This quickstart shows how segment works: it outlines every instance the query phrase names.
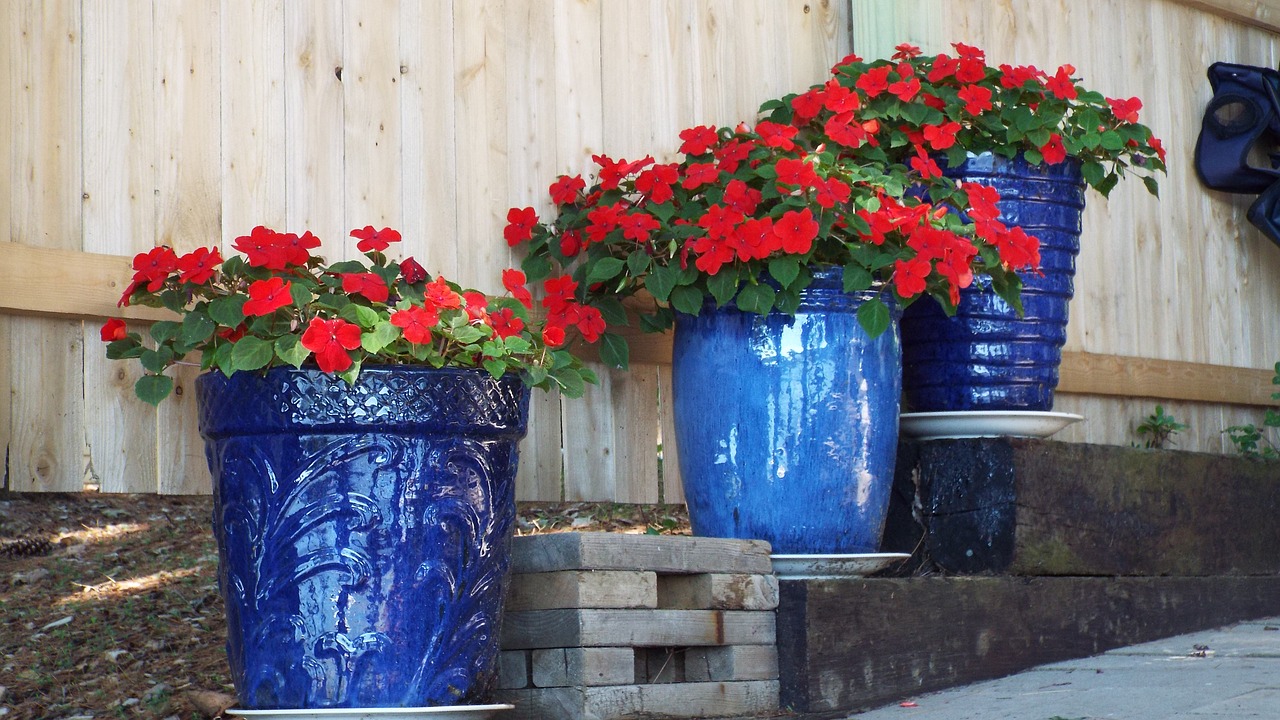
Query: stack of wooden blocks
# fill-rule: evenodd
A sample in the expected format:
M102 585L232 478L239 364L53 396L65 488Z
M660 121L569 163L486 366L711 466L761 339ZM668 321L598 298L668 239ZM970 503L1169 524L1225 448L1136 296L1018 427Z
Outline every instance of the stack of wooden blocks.
M598 533L558 533L514 538L513 577L503 624L499 700L516 704L521 718L553 720L603 720L641 716L700 718L770 714L778 709L778 666L774 627L779 585L772 574L768 543L706 538Z

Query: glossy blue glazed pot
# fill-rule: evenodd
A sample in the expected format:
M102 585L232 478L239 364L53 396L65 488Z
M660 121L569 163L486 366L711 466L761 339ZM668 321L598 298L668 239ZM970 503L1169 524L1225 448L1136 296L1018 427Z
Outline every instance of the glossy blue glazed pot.
M1011 306L995 295L981 278L962 292L956 315L948 318L936 302L926 296L907 308L902 318L903 368L906 412L989 410L1021 410L1044 411L1051 410L1066 331L1085 197L1080 163L1073 158L1057 165L1030 166L1021 156L1012 160L986 153L943 171L947 176L994 186L1000 194L1001 223L1019 226L1041 240L1041 275L1024 272L1022 296L1024 315L1020 318Z
M896 320L880 338L870 340L857 321L856 310L869 296L843 293L840 268L818 269L794 317L776 311L764 316L709 304L696 316L677 314L673 353L673 408L680 469L694 534L705 536L767 540L778 554L837 554L877 552L886 515L896 453L900 388L900 351Z
M518 443L526 428L528 390L515 376L494 380L481 370L366 367L354 385L316 370L274 369L266 373L204 374L197 382L201 430L214 483L214 528L220 555L219 578L228 618L228 655L241 709L422 707L474 703L494 679L515 509L514 488Z

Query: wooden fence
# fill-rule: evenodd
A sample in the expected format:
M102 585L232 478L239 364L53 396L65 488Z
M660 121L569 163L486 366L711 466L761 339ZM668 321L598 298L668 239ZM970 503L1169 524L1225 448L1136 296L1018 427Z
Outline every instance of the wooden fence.
M1075 64L1089 83L1110 94L1144 98L1144 119L1166 138L1172 169L1158 204L1135 187L1121 187L1109 202L1091 196L1059 409L1083 412L1090 420L1064 435L1074 441L1129 444L1135 424L1159 402L1194 428L1179 438L1183 448L1221 451L1224 426L1257 419L1268 400L1268 367L1280 357L1280 252L1243 220L1248 199L1204 191L1190 169L1191 150L1209 91L1203 69L1215 59L1274 66L1279 0L1057 0L539 0L5 0L0 8L0 167L12 168L0 190L0 227L10 231L0 275L0 385L0 436L8 450L7 487L20 491L71 491L91 482L110 492L207 493L209 480L195 426L190 372L180 375L179 394L155 411L131 397L137 368L104 360L96 328L115 308L133 254L164 242L182 249L230 241L258 224L318 234L331 253L355 254L346 231L365 224L397 226L407 238L401 252L462 283L496 290L499 270L515 262L500 236L506 208L519 204L549 210L545 189L558 173L589 171L591 155L672 157L686 125L748 121L761 101L817 82L853 47L872 57L907 39L935 52L954 39L983 46L998 63ZM657 447L670 434L665 340L651 337L635 350L652 361L624 374L600 370L605 382L578 402L535 395L530 436L522 446L521 499L681 500L673 446Z

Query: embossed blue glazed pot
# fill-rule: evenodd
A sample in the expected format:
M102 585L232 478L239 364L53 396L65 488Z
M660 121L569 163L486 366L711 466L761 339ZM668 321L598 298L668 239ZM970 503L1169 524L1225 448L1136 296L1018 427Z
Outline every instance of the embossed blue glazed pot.
M495 380L480 370L366 366L354 385L316 370L274 369L266 373L204 374L197 382L201 430L214 483L214 528L220 554L219 579L228 617L228 657L242 709L399 708L475 703L495 678L500 621L509 566L509 541L515 516L514 487L518 442L525 432L529 391L515 376Z
M1016 410L1047 411L1052 408L1066 332L1085 197L1080 161L1070 158L1057 165L1030 165L1020 156L1012 160L986 153L955 167L943 167L947 176L993 186L1000 192L1000 221L1010 226L1016 225L1040 239L1041 274L1023 273L1022 318L980 279L962 291L956 315L948 318L936 302L926 296L905 309L902 322L904 392L907 412Z
M884 524L896 454L900 389L900 350L896 318L889 330L872 341L857 322L856 310L870 295L843 293L840 267L817 269L794 317L776 311L764 316L708 303L698 315L677 314L673 343L673 410L680 469L694 534L705 536L768 540L777 554L837 554L877 552Z

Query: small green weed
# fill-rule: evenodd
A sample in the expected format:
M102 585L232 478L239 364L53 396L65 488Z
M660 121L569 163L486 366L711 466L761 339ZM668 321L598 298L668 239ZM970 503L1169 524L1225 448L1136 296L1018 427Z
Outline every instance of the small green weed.
M1268 434L1270 430L1280 428L1280 408L1268 408L1265 414L1261 428L1253 423L1228 427L1223 432L1234 445L1238 453L1247 457L1267 459L1280 459L1280 451ZM1280 385L1280 361L1275 364L1275 374L1271 384ZM1271 397L1280 401L1280 392L1274 392Z
M1144 447L1151 449L1161 449L1175 444L1171 438L1182 431L1188 429L1188 425L1180 422L1173 416L1165 413L1162 405L1157 405L1153 414L1148 416L1136 429L1137 434L1145 439Z

